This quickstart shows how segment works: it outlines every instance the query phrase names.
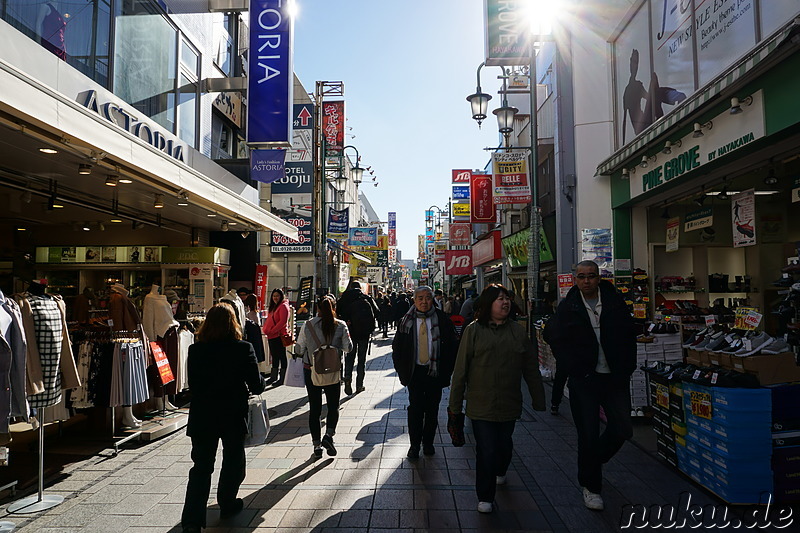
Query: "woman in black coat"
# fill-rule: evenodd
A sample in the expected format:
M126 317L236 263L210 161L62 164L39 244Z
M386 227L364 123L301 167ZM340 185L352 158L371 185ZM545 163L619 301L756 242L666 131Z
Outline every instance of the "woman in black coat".
M217 448L221 439L223 447L223 463L217 491L221 517L232 516L243 509L243 500L237 497L238 490L245 477L245 456L244 441L247 430L248 394L260 394L264 389L264 383L259 372L253 345L242 340L242 332L231 305L218 304L211 308L196 335L196 342L189 349L187 364L189 387L192 395L187 432L193 442L191 456L194 464L190 471L181 523L184 533L199 532L206 524L206 510Z

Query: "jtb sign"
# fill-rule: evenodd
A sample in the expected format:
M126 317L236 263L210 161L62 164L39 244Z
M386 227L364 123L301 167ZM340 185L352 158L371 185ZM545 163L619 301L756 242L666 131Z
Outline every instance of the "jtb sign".
M289 10L290 0L250 0L250 43L249 58L247 143L251 146L292 147L293 76L292 45L293 31L293 23Z
M444 270L446 275L471 275L473 270L472 263L472 254L471 250L445 250L445 266Z

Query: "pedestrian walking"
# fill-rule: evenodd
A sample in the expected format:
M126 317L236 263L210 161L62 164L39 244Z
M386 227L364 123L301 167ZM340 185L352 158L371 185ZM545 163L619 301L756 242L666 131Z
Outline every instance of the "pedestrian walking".
M283 384L287 367L286 347L283 340L287 336L292 336L288 326L291 311L291 307L282 290L277 288L272 291L267 314L263 327L263 332L267 337L272 363L271 379L276 387Z
M313 384L312 367L316 362L315 355L320 353L319 349L330 346L334 347L338 352L340 369L342 354L351 350L352 344L346 323L336 318L335 301L332 296L325 296L317 302L317 316L306 322L299 332L295 347L295 354L302 355L304 367L305 382L309 404L309 412L308 419L314 454L316 458L322 457L322 448L326 450L329 456L335 456L337 452L333 440L338 422L341 384L338 378L331 384L320 386ZM327 414L325 429L325 435L321 436L320 416L322 409L322 393L326 394Z
M533 408L538 411L545 411L545 399L541 376L532 344L524 326L510 320L511 301L509 291L500 284L492 284L485 288L476 302L476 320L467 326L463 333L452 378L449 413L461 414L466 397L466 415L471 421L476 443L476 490L479 502L478 511L485 514L492 511L497 484L504 485L513 450L512 437L516 422L522 412L521 380L525 380L532 398Z
M370 337L375 328L376 319L380 311L373 298L362 292L360 282L355 280L350 283L349 288L342 294L337 305L337 312L340 318L345 321L348 327L353 344L352 348L345 358L345 365L344 380L345 394L349 395L353 394L352 383L352 372L356 365L356 392L365 391L364 382L367 352L370 341Z
M222 466L217 489L217 499L222 517L232 516L243 509L243 500L237 497L239 488L245 477L245 456L244 441L247 430L248 394L261 394L264 388L252 345L242 340L242 332L232 307L226 304L216 304L208 312L205 320L196 333L196 342L189 347L187 363L188 383L192 394L187 431L192 443L191 457L194 464L190 470L181 522L183 533L198 533L206 524L206 512L218 443L222 441Z
M424 454L430 456L435 454L434 442L438 425L438 414L443 388L449 386L458 348L458 341L454 327L444 312L433 307L433 293L429 286L420 286L414 293L413 305L403 318L392 342L392 357L395 369L402 385L407 386L409 395L408 418L410 445L407 455L408 459L418 459L421 445Z
M397 300L394 305L393 312L393 316L396 328L399 328L400 323L402 319L412 306L411 299L404 291L398 295Z
M380 324L383 338L388 338L388 330L390 322L392 322L393 312L392 305L389 297L385 295L380 297L377 303L380 310Z
M468 297L462 305L460 311L461 316L463 316L465 321L465 325L471 323L474 319L474 307L477 300L477 293L474 293Z
M636 366L636 336L634 322L622 296L609 281L600 280L598 265L591 261L583 261L577 264L575 283L544 328L544 338L550 345L557 362L557 368L567 373L571 410L578 436L578 477L586 507L593 510L603 510L604 504L601 494L602 484L602 465L610 460L633 434L630 412L630 377ZM600 433L599 407L604 410L607 421L605 430Z

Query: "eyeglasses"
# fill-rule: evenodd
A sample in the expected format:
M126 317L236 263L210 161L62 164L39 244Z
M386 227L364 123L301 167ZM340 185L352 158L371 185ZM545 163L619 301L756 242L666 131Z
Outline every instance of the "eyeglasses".
M597 274L577 274L575 277L580 280L588 279L592 280L597 278L600 276Z

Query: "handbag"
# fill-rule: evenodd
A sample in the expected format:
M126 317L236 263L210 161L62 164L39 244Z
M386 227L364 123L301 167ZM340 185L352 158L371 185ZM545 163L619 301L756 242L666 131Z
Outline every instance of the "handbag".
M293 345L294 344L294 340L292 335L290 334L285 334L281 336L281 341L284 347L288 347Z
M311 370L312 384L316 386L326 386L336 384L341 381L341 359L337 348L331 345L329 340L327 344L322 344L312 325L309 322L306 326L318 348L312 352L311 359L312 359Z
M261 445L266 442L270 429L270 423L266 401L260 396L251 396L248 400L247 431L244 444L245 447L251 447Z
M293 356L288 358L286 374L284 380L284 385L290 387L305 387L305 381L302 358Z

